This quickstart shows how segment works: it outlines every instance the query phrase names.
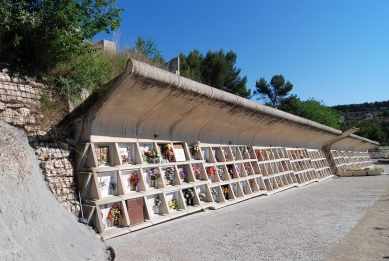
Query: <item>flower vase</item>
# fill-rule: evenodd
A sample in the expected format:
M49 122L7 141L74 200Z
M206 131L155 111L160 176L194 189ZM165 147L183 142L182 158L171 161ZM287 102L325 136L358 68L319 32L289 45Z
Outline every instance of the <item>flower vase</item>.
M160 208L157 206L155 206L155 214L160 214Z
M117 218L115 218L113 222L114 227L115 226L118 226L119 224L119 219Z
M185 182L185 178L181 178L181 183L183 184Z
M155 187L155 180L151 179L151 187Z
M130 187L131 192L132 191L136 191L136 184L131 184Z
M225 200L229 200L229 195L228 194L229 193L225 194Z
M187 205L189 206L193 206L194 204L193 203L193 199L191 199L189 198L187 202L188 202Z

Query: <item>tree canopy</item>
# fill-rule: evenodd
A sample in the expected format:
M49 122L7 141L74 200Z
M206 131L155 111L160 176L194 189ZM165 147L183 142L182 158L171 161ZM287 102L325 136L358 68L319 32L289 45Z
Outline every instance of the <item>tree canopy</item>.
M121 19L120 14L123 11L115 6L116 0L11 0L0 0L0 54L4 62L17 62L32 71L39 72L55 65L74 54L84 51L89 46L83 41L88 40L100 32L109 32L119 27Z
M342 123L340 127L342 131L343 130L346 130L352 127L360 128L359 129L359 130L356 134L358 135L377 142L382 146L388 146L389 144L389 122L383 122L379 123L371 122L349 122L345 123Z
M135 43L136 51L143 55L147 58L157 63L161 64L165 63L165 61L159 50L157 48L157 44L154 38L150 37L151 36L146 37L142 37L138 36L135 40Z
M251 90L246 88L247 76L240 77L241 69L235 67L237 56L232 50L226 53L221 49L216 52L208 51L205 56L195 49L188 54L188 56L182 53L180 55L180 72L182 76L195 80L218 89L220 89L245 98L251 98Z
M339 105L333 106L332 108L337 110L340 111L347 111L351 112L356 111L364 111L368 109L379 109L383 107L385 107L389 108L389 99L388 101L384 101L378 102L377 101L368 103L367 102L359 104L355 104Z
M312 98L308 99L309 100L301 101L296 95L292 95L288 97L280 100L279 109L297 116L304 118L335 128L340 128L340 116L337 111L333 109L326 106L322 101L318 101Z
M274 75L268 84L264 77L261 77L259 81L256 81L256 89L253 94L259 96L256 100L264 100L266 105L270 106L274 108L278 108L280 104L280 100L287 97L287 96L294 86L289 81L285 82L285 78L281 75Z

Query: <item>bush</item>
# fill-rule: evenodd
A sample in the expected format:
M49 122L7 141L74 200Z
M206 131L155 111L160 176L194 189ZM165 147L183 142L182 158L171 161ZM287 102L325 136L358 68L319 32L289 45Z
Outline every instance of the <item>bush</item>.
M120 26L120 15L122 10L114 6L116 0L85 1L63 0L1 0L0 9L0 56L4 62L17 62L19 67L35 73L37 76L67 59L71 56L85 51L83 41L91 38L100 32L114 30Z

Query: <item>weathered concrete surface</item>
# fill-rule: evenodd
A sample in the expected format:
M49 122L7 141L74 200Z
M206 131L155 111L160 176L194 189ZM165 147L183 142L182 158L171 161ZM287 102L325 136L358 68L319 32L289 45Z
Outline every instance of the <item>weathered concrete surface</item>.
M298 147L321 149L324 144L340 135L340 131L318 123L283 112L185 78L134 60L129 60L126 71L115 79L105 95L88 112L84 126L81 142L90 142L94 136L126 138L153 139L157 136L161 140L173 140L193 142L199 140L206 143L239 144L262 146ZM337 147L346 150L352 150L360 148L366 151L370 146L375 147L377 143L355 136L347 138L347 142L339 143Z
M215 211L196 214L110 240L107 244L112 245L116 253L117 260L125 260L129 258L137 260L310 260L324 260L346 235L362 222L365 213L370 213L370 206L374 215L384 207L388 208L389 202L386 195L389 184L389 174L371 177L336 178L297 189L293 189L267 197L263 197L250 200ZM370 241L366 238L354 237L355 241L367 240L367 244L377 242L380 247L380 252L372 257L368 252L363 260L376 260L375 256L389 256L384 252L389 250L386 246L387 239L383 236L387 234L388 223L382 223L388 217L385 209L382 220L373 221L368 226L384 228L376 231L383 234L375 241ZM351 260L342 255L341 258L331 260ZM375 202L379 207L374 206Z

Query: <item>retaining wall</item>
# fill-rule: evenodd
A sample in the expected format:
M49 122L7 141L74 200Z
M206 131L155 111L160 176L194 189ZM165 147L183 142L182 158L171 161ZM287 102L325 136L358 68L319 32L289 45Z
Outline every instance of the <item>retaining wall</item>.
M12 77L7 68L2 68L0 72L0 119L12 125L23 129L27 135L31 146L34 147L37 158L40 162L40 166L50 189L60 203L73 213L78 214L79 208L75 192L76 190L76 185L74 181L74 175L71 151L72 150L66 139L66 135L62 136L57 134L55 140L50 137L52 136L48 133L49 129L43 129L41 122L43 115L40 114L39 103L42 91L46 92L51 97L51 92L47 86L37 83L27 77Z

